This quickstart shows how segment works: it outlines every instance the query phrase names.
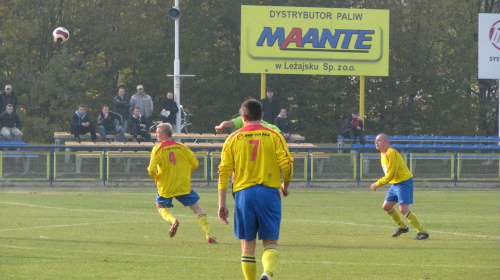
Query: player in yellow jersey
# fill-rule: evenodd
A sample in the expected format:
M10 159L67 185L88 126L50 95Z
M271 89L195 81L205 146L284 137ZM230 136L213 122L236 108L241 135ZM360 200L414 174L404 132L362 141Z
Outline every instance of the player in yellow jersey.
M255 257L256 239L257 235L263 243L264 250L262 260L264 270L260 279L267 280L272 276L278 262L279 254L278 249L281 215L281 200L280 193L286 197L289 193L289 183L293 175L293 159L290 154L285 140L280 133L261 125L262 113L262 105L258 100L250 99L242 104L240 111L244 123L244 127L233 133L227 138L224 144L219 167L219 218L223 223L228 224L229 211L226 205L226 197L229 178L234 169L234 186L235 198L234 221L234 234L241 242L242 253L241 258L242 271L246 279L256 279L257 271Z
M191 173L198 168L199 163L194 154L189 148L178 142L171 140L172 134L172 126L168 123L162 123L157 126L157 138L160 143L152 149L150 163L148 169L149 174L157 184L158 193L156 198L157 208L161 216L171 224L169 232L169 237L174 237L179 226L179 222L171 213L168 209L174 206L172 202L174 197L185 206L188 206L196 215L209 243L217 243L216 239L211 236L210 227L206 215L198 203L199 197L197 193L191 189Z
M397 211L393 207L398 202L400 211L417 230L417 236L413 239L422 240L429 238L429 233L425 230L415 214L409 209L409 205L413 203L413 175L408 168L398 151L389 146L389 140L387 134L378 134L375 140L375 146L381 153L381 162L385 175L369 187L374 191L379 187L390 182L391 186L388 192L382 207L389 215L398 226L397 231L391 236L397 237L403 233L407 233L409 229L406 225Z

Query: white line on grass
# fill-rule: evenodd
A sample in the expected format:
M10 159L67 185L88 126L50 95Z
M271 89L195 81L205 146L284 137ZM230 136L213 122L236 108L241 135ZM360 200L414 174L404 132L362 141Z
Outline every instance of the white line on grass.
M101 254L109 254L127 256L152 257L166 258L185 259L210 260L215 260L219 262L240 262L239 258L232 258L228 259L224 258L203 257L185 256L178 255L158 254L131 253L129 252L114 252L106 251ZM366 266L385 266L406 267L410 264L385 263L387 262L379 263L370 263L362 262L364 263L348 262L322 261L315 262L313 261L302 261L280 259L280 263L301 264L311 264L334 265ZM464 267L478 269L498 269L500 266L481 266L457 264L458 265L432 264L422 264L412 263L411 266L416 267L435 267L458 268L462 268ZM24 247L5 245L0 244L0 247L5 248L24 250L41 250L45 252L48 251L69 253L68 249L62 250L42 248ZM98 252L94 251L71 251L71 253L89 253L95 256Z
M70 211L92 212L109 213L136 214L143 215L157 215L156 211L149 212L145 213L143 212L127 211L107 210L85 209L75 209L59 207L48 206L44 206L29 204L13 202L4 202L0 201L0 204L6 204L23 206L30 207L61 210ZM307 220L298 220L294 219L293 221L297 222L318 223L324 223L348 225L357 226L370 227L391 228L393 227L378 225L362 224L349 222L329 221ZM500 239L500 236L493 236L474 234L469 234L452 232L436 231L433 230L432 233L448 234L453 235L472 237L487 238L491 238ZM46 226L49 227L59 227L72 226L70 225L60 225L56 226ZM175 215L181 217L190 217L190 215ZM85 224L74 224L77 225L91 225L94 223L87 223ZM0 230L0 232L8 230L18 230L16 229L3 229L5 230ZM33 229L40 228L44 228L42 227L34 227ZM24 230L29 228L19 228ZM283 221L287 221L285 218Z
M390 228L394 228L392 227L379 225L361 224L349 222L328 221L303 220L293 220L298 222L317 223L325 223L338 224L347 225L358 226L369 227ZM435 233L448 234L455 235L473 237L487 238L491 238L500 239L500 236L491 236L485 235L469 234L452 232L436 231L433 230L430 232Z

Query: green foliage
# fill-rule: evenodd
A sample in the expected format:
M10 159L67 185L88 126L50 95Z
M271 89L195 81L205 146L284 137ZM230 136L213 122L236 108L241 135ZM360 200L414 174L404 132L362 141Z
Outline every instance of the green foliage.
M207 215L214 235L218 238L219 244L208 244L195 216L188 207L174 207L171 212L181 223L175 238L168 238L169 223L163 220L154 205L156 187L151 183L147 188L32 187L14 188L0 188L0 206L2 210L0 234L0 274L3 279L184 279L242 279L240 259L240 242L233 235L233 225L223 225L217 218L217 188L197 188L201 198L200 204ZM412 209L430 233L430 239L423 241L412 240L416 233L414 228L397 238L390 237L397 227L381 208L386 189L373 192L367 189L300 189L292 188L289 196L282 199L283 211L279 244L280 258L275 275L277 279L498 279L500 275L498 260L500 230L498 204L500 193L498 189L416 189ZM258 240L256 255L258 274L262 272L262 245ZM233 200L227 199L229 210L234 209Z
M368 1L364 0L334 1L310 0L253 0L243 1L213 0L209 1L183 0L180 4L180 54L181 74L193 74L197 77L182 79L181 104L194 115L193 121L199 132L212 132L215 125L232 117L246 98L260 99L260 74L239 74L241 5L261 5L372 9L390 9L390 66L389 77L366 77L365 117L366 133L457 135L496 135L498 131L498 83L494 80L477 80L477 12L500 13L500 0L475 1L465 0L413 0L409 1L391 0ZM79 0L47 1L20 0L0 2L0 85L13 84L15 92L21 94L20 107L24 108L23 123L39 118L41 127L58 131L68 130L69 119L79 103L87 104L94 121L102 105L110 105L119 85L125 87L128 98L135 93L136 85L143 84L147 93L154 98L156 119L159 119L160 105L167 91L173 90L173 79L166 76L173 73L174 49L174 22L166 17L166 11L173 5L173 1L83 1ZM354 108L359 106L359 77L290 75L267 75L267 84L275 89L283 107L287 107L296 132L306 136L309 142L333 142L341 130L344 118ZM59 45L51 40L52 29L62 25L70 30L71 36L69 42ZM40 142L51 143L53 130L36 137Z

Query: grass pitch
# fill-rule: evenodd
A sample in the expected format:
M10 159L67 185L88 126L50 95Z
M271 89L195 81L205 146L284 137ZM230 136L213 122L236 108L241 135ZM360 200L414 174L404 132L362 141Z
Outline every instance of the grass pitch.
M240 241L234 238L232 224L226 226L217 220L217 188L195 188L201 197L200 204L209 217L213 233L218 238L219 244L208 244L194 214L177 202L172 211L181 223L175 238L168 238L169 224L162 219L155 208L155 189L145 188L0 188L0 279L243 279L240 263ZM387 189L383 188L373 192L368 189L292 189L290 196L283 199L283 214L280 244L280 260L274 279L500 279L500 189L415 189L415 203L411 208L430 233L430 240L414 241L415 229L397 238L391 238L396 226L381 208ZM257 243L258 274L262 273L261 259L262 247ZM232 200L228 197L229 208L232 212Z

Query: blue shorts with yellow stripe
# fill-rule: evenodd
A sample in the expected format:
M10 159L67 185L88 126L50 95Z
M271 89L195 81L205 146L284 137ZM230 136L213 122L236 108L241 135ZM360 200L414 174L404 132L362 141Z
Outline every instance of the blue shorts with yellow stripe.
M281 216L281 199L279 189L264 186L259 184L236 192L235 197L234 226L234 236L240 239L244 239L248 241L255 240L258 233L259 240L268 239L279 240Z

